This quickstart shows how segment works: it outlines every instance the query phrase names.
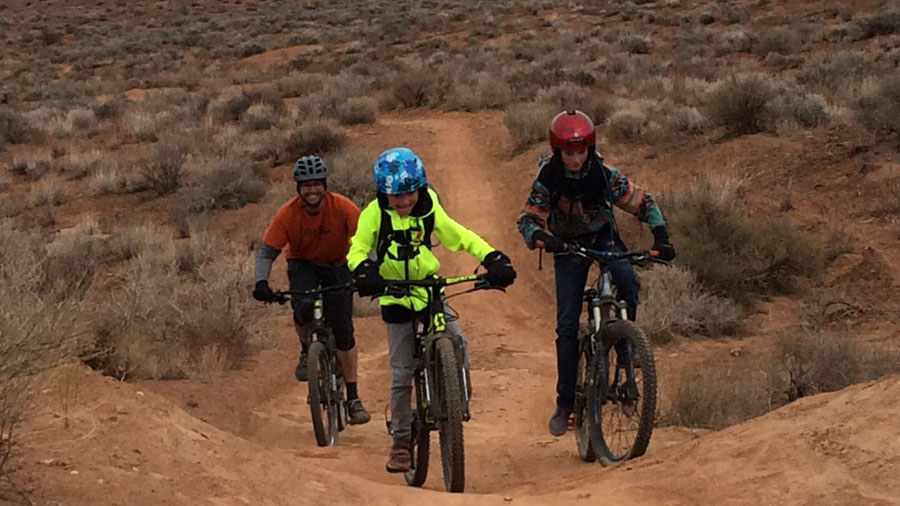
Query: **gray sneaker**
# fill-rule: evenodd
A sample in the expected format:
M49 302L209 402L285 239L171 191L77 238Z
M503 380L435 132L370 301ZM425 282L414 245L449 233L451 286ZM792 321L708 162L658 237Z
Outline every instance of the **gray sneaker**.
M308 361L308 357L307 353L301 352L298 362L295 368L295 377L298 381L302 382L306 382L308 379L308 372L307 367Z
M556 408L549 420L549 432L554 436L563 436L569 428L569 419L573 409L557 407Z
M370 413L363 406L359 398L348 401L347 406L349 417L348 424L353 425L364 424L370 421L371 417Z

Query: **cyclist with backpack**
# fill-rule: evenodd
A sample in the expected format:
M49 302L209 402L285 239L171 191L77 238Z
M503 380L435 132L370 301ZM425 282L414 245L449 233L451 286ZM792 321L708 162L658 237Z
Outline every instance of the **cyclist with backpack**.
M303 156L294 163L293 173L298 195L287 202L278 210L268 226L255 258L255 286L252 297L263 302L274 302L278 300L269 285L268 280L272 264L285 246L289 246L287 274L291 291L303 291L351 282L351 276L346 260L351 235L355 232L360 211L350 199L337 193L327 191L327 167L318 156ZM324 296L323 307L326 324L333 330L338 359L346 384L349 424L364 424L371 418L358 396L357 352L352 321L352 291L330 293ZM293 298L292 303L295 328L301 344L300 356L294 373L298 381L307 381L307 344L304 326L313 320L313 300Z
M657 250L661 260L671 260L675 255L663 217L652 195L630 182L623 173L605 163L603 158L596 150L596 132L592 121L584 112L568 109L556 115L550 123L549 134L552 156L539 160L540 168L524 207L517 218L517 226L529 248L536 248L539 240L548 252L554 253L554 262L557 308L556 344L558 377L556 407L548 423L551 435L560 436L566 432L574 406L578 357L577 336L582 305L583 291L592 262L588 259L566 254L566 242L575 241L588 248L605 251L628 251L617 231L612 206L622 209L648 224L654 237L653 250ZM610 271L619 297L625 300L629 320L635 320L640 286L630 261L620 260L610 264Z
M411 149L396 147L385 151L378 156L373 169L377 197L362 210L356 232L353 236L347 258L361 296L383 295L386 280L422 280L436 274L441 265L432 252L430 234L434 234L444 246L453 251L464 250L477 258L487 270L488 281L496 287L506 287L514 282L516 274L508 257L495 249L479 236L453 220L446 212L439 201L436 192L427 185L425 169L421 160ZM393 442L386 468L390 472L405 472L411 468L410 433L412 417L411 394L414 365L412 356L416 314L424 310L427 294L422 287L411 288L411 297L381 296L382 319L386 322L390 365L392 374L390 400ZM373 250L376 255L374 261L369 255Z

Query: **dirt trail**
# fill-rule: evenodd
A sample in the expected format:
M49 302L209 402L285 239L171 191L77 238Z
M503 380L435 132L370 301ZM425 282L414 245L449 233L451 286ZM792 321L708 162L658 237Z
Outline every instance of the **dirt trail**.
M536 167L532 153L509 160L510 143L498 113L473 115L449 114L425 118L402 114L380 119L376 127L364 127L354 142L375 151L402 144L412 147L424 158L428 173L451 215L512 257L520 276L508 293L478 293L452 299L471 344L475 392L472 420L466 424L467 496L443 494L439 461L435 460L424 490L409 489L400 477L383 471L389 441L381 415L387 403L389 376L383 326L377 316L357 320L362 396L374 416L372 423L343 431L338 448L316 448L305 402L306 387L291 378L297 347L287 310L271 309L273 317L264 331L280 336L276 347L259 355L251 364L213 383L188 381L123 384L84 370L72 380L46 388L41 409L20 435L25 456L21 472L39 491L40 504L322 504L325 493L337 493L338 503L408 504L482 504L591 504L601 501L612 504L775 504L805 502L821 504L894 504L900 495L900 441L895 436L895 421L900 415L900 377L806 399L761 418L712 434L675 428L657 429L646 457L612 470L580 462L571 433L560 439L546 434L546 419L553 407L555 374L552 266L548 257L543 271L536 271L537 255L525 249L513 223ZM444 274L470 272L478 263L466 254L440 250ZM61 411L58 393L74 390L67 415ZM662 350L657 355L664 365L668 354Z

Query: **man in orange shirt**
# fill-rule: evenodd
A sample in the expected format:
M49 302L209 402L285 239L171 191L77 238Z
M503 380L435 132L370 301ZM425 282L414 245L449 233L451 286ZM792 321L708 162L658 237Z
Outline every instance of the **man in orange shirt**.
M291 290L302 291L351 282L351 276L346 259L351 237L356 231L360 211L354 203L343 195L326 191L327 168L318 156L303 156L296 161L293 172L298 194L279 209L268 226L255 259L255 287L252 296L259 301L272 302L277 300L268 282L271 265L285 246L289 245L288 262L288 277ZM334 333L338 359L346 383L350 424L362 424L370 421L370 414L362 405L357 393L357 352L353 335L352 312L352 293L347 291L325 294L323 300L323 309L326 323ZM307 347L304 326L312 320L313 306L311 301L294 298L292 302L295 327L301 343L300 357L294 373L298 381L307 381Z

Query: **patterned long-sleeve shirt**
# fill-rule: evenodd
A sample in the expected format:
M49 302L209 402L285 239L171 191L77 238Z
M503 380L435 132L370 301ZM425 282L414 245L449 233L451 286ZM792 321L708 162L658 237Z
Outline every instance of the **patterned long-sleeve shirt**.
M540 230L545 230L565 240L569 240L599 231L608 225L614 226L613 205L633 215L653 228L665 225L665 221L652 195L629 181L624 173L604 164L603 158L593 153L580 172L568 171L555 157L543 162L525 204L517 219L517 227L529 248L535 248L534 234Z

